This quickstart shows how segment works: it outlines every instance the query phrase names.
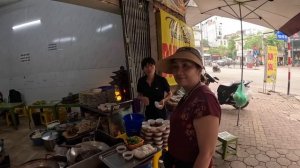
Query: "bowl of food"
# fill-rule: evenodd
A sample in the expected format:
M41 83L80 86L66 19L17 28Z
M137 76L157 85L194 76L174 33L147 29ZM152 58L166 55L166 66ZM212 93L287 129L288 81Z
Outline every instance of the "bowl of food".
M164 122L165 121L161 118L155 120L155 125L158 126L162 126Z
M147 132L148 131L150 130L150 126L148 125L142 125L142 130Z
M130 136L132 137L128 137L125 141L126 145L129 150L132 150L139 147L143 145L144 141L141 137L137 136Z
M38 146L39 146L43 145L42 134L46 131L42 129L40 129L33 131L30 135L30 139L32 140L33 144L33 145Z
M158 127L158 129L162 132L164 132L167 128L168 127L161 125L163 126Z
M122 155L125 160L129 160L133 158L134 154L132 151L126 151L125 153L124 151Z
M146 121L143 121L142 123L142 127L144 125L148 125L150 124Z
M149 119L148 122L150 126L154 126L155 124L155 120L153 119Z
M121 145L116 147L116 151L121 154L122 153L124 153L127 149L125 145Z

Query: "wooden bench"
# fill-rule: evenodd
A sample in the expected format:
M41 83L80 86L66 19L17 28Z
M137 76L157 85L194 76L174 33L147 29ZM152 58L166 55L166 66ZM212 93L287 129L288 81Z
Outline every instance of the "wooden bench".
M218 135L218 141L222 142L220 143L222 144L217 145L217 150L215 151L222 156L222 159L226 159L226 157L230 154L236 155L237 153L237 147L238 137L233 135L226 131L222 132L221 131ZM220 146L221 148L222 149L218 149Z

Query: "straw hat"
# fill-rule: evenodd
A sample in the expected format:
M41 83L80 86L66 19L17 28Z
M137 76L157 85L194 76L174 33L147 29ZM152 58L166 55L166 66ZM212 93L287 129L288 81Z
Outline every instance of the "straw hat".
M166 58L159 61L158 61L157 65L158 69L159 70L166 73L171 74L172 74L171 64L174 59L183 59L188 60L192 62L193 62L198 65L203 69L204 68L201 55L200 54L198 50L192 47L182 47L178 49L177 50L177 51L172 55Z

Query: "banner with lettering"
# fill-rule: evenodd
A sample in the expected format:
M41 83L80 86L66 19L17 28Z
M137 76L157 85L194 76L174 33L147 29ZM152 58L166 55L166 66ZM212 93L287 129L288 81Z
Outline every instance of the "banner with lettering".
M160 26L158 32L161 32L161 38L160 36L161 44L161 58L165 58L173 54L179 47L188 46L195 47L194 41L194 37L192 28L180 20L168 13L160 9L160 13L159 17L160 21ZM163 75L168 81L170 85L176 85L176 83L172 75L163 74Z
M266 64L267 71L266 82L269 83L276 83L277 71L277 65L278 51L276 46L268 46L267 49L267 66Z

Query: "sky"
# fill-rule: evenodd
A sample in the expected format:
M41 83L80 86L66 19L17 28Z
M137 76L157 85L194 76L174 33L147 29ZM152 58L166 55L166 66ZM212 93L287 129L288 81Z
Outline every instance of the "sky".
M240 30L240 22L239 20L229 19L231 18L220 17L222 22L222 27L223 35L234 33ZM253 24L245 22L243 22L243 29L248 29L253 28L257 29L261 31L268 30L268 28L267 28Z

